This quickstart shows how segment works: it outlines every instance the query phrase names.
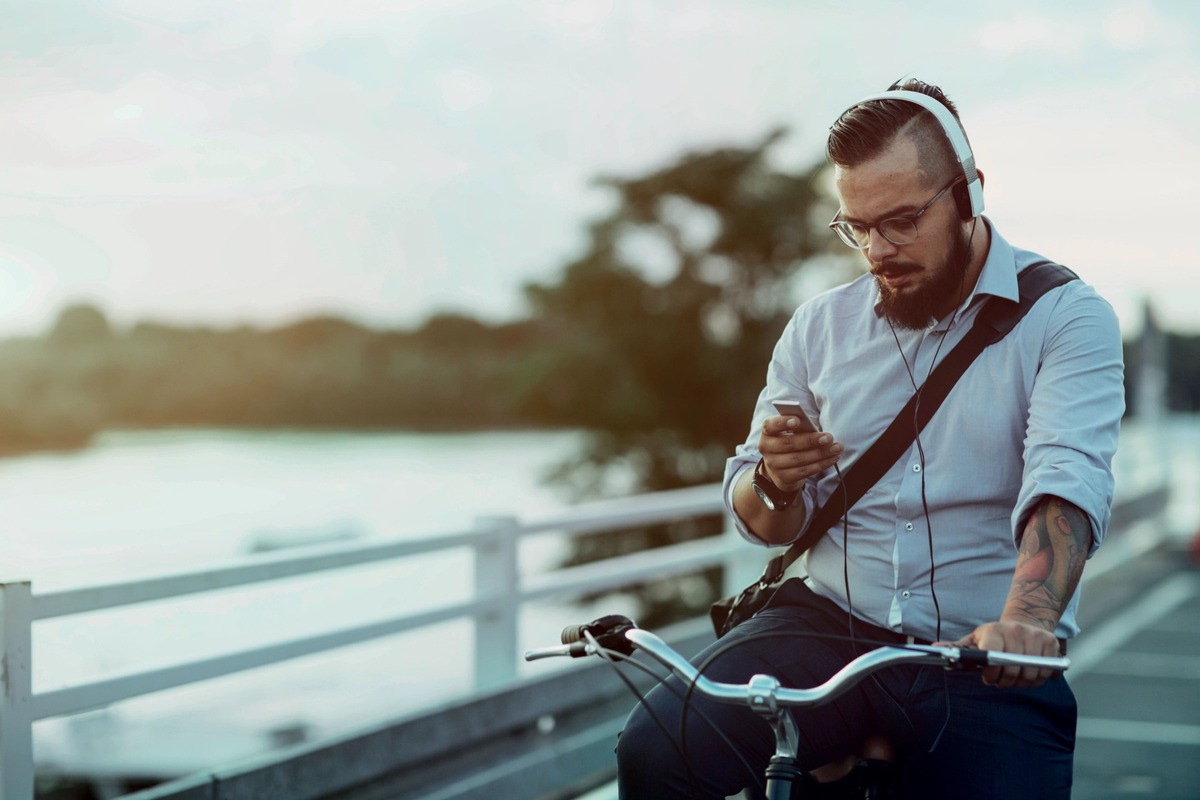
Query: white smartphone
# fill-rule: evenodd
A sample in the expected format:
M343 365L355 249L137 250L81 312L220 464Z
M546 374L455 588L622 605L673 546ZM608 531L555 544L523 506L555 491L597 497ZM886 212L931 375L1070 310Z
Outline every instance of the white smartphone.
M812 420L797 401L788 399L773 402L774 407L781 416L794 416L799 418L799 426L800 430L810 432L816 432L820 429Z

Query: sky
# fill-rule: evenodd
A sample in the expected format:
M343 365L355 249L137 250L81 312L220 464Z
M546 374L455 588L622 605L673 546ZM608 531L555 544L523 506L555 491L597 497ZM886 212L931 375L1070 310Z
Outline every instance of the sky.
M1145 301L1169 329L1200 333L1200 272L1185 232L1196 222L1194 190L1200 183L1200 4L1184 0L813 2L801 0L64 0L0 0L0 336L40 333L68 303L92 302L118 326L142 320L201 325L280 324L311 314L337 314L385 327L409 327L446 310L499 321L524 315L522 284L555 280L564 264L586 247L586 223L611 209L615 198L592 182L598 174L637 176L698 148L752 144L780 124L791 132L773 153L778 167L801 170L821 160L826 128L844 107L906 75L941 85L958 105L986 181L987 213L1008 240L1072 267L1114 304L1127 330L1135 330Z

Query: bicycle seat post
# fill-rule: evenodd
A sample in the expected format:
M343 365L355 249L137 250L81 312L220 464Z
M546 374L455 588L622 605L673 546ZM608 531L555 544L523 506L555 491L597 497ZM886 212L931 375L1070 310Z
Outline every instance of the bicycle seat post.
M771 759L765 774L767 779L765 792L767 800L790 800L793 785L801 779L803 773L795 762L798 745L798 731L790 709L778 705L776 693L781 684L773 677L765 675L754 675L749 682L749 706L770 724L776 739L776 751Z

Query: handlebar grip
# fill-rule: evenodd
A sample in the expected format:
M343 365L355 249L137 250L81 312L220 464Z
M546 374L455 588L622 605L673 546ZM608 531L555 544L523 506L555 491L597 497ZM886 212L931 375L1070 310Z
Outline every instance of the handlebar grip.
M627 617L620 615L607 615L582 625L569 625L561 631L560 640L563 644L568 645L585 641L585 634L590 634L603 647L631 656L633 650L632 645L624 637L625 632L636 628L636 624Z
M582 624L578 625L570 625L564 628L560 635L560 642L563 644L571 644L584 641L583 632L589 626Z
M1013 654L1000 651L993 651L970 648L959 648L958 666L963 669L977 670L989 666L1003 666L1007 665L1043 668L1060 671L1065 671L1069 666L1069 660L1064 657L1048 657Z
M959 666L964 669L977 670L982 669L989 665L989 651L975 648L960 648L959 655Z

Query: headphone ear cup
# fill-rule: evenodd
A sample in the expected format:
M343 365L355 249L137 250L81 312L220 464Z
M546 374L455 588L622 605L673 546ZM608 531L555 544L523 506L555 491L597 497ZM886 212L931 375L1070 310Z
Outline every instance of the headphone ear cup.
M952 194L954 201L960 217L964 221L969 221L973 216L971 212L971 202L968 187L964 181L953 187Z

